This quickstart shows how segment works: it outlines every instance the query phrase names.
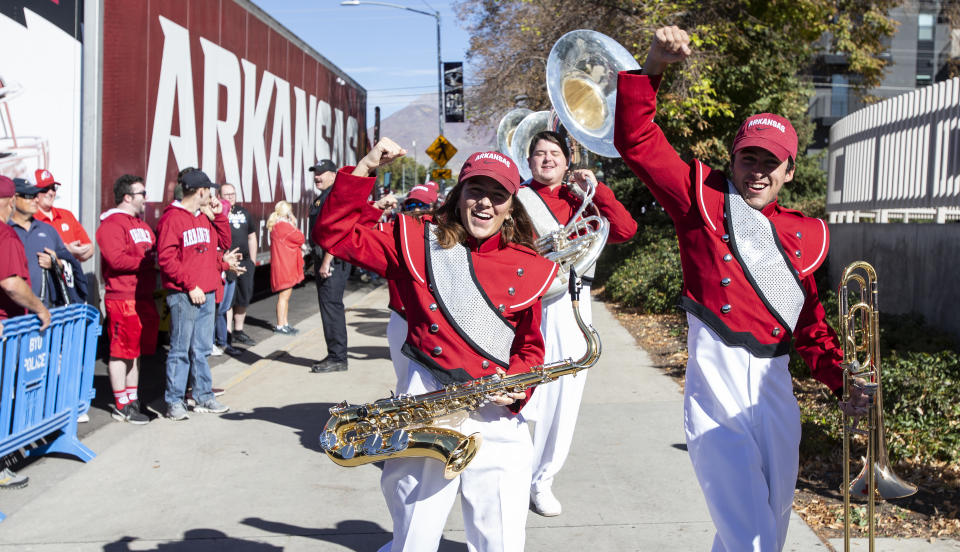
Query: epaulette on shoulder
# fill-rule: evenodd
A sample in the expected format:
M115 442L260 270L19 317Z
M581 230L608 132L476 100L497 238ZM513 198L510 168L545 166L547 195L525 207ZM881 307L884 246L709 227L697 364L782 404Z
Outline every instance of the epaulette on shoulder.
M810 217L801 212L801 211L789 208L779 205L782 214L787 214L795 216L806 219L812 219L815 217Z
M539 256L539 253L532 249L528 247L518 243L511 242L506 244L505 246L527 254L534 256Z

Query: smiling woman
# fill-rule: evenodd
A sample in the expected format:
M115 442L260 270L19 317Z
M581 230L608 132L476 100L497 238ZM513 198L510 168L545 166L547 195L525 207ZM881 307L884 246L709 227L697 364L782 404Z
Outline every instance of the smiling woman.
M395 284L409 328L401 351L409 362L407 370L399 374L398 393L418 394L435 391L448 384L467 382L483 377L524 372L544 362L544 343L540 332L541 297L555 277L556 265L524 245L533 242L533 226L515 194L520 187L520 175L513 161L496 152L475 153L463 164L458 183L438 211L422 215L402 215L381 231L367 224L372 206L366 202L375 180L370 173L407 152L389 139L383 139L350 173L339 171L312 238L334 255L385 276ZM464 470L448 481L443 461L416 456L387 459L380 484L393 519L393 541L380 550L436 550L458 490L470 508L463 508L467 538L473 548L523 550L533 449L528 429L516 416L529 397L529 392L497 394L465 419L448 427L465 435L481 434L484 443Z
M492 177L483 175L470 176L472 171L466 164L462 170L468 173L450 192L445 203L437 209L436 215L438 242L441 247L448 248L466 241L468 236L481 243L499 232L504 243L515 243L533 249L534 232L531 220L513 193Z

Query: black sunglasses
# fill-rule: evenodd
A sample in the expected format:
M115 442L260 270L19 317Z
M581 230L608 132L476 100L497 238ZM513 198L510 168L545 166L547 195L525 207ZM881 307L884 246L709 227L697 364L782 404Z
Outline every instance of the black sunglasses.
M37 195L38 194L34 193L32 194L15 194L19 197L29 200L35 199Z
M145 197L146 193L146 192L144 189L143 191L133 192L129 192L128 195L137 196L135 195L140 195Z

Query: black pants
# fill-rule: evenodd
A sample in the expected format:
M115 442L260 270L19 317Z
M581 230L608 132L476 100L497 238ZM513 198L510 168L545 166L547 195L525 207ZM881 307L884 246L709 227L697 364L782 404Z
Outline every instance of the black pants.
M322 278L319 274L320 262L315 263L315 277L319 307L328 354L331 359L341 361L347 361L347 334L345 318L345 309L343 301L345 286L351 270L351 265L339 259L334 259L332 263L333 271L329 278Z

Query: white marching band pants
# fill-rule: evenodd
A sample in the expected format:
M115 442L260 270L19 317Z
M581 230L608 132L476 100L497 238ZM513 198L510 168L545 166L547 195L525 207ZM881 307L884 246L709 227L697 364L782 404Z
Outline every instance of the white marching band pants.
M462 498L462 512L468 550L472 552L518 552L524 550L531 458L531 445L529 433L525 425L505 407L489 404L473 412L461 424L443 425L466 435L479 432L483 440L478 452L467 468L451 481L443 477L444 464L439 460L427 458L401 458L386 460L381 479L381 488L393 521L393 540L382 547L380 552L417 552L437 550L445 523L459 491ZM407 377L398 383L398 392L416 394L435 390L441 387L425 368L411 360L408 365Z
M730 347L723 343L717 334L695 317L688 314L688 359L684 398L684 423L689 455L717 531L712 548L713 552L780 551L785 541L797 477L801 429L800 414L788 369L789 355L772 358L757 358L744 349Z
M401 349L406 340L408 328L407 320L390 308L390 316L387 327L387 337L390 356L396 373L398 385L402 382L406 380L409 360L406 356L402 354Z
M534 421L532 477L530 487L531 492L550 489L556 475L562 467L570 450L588 370L574 375L566 375L553 382L538 386L534 392L530 403L523 408L522 414L525 421ZM571 297L565 292L543 303L541 330L545 344L545 362L549 363L567 358L580 359L586 351L586 342L574 318ZM583 286L579 308L581 317L588 325L592 323L592 317L589 287Z

